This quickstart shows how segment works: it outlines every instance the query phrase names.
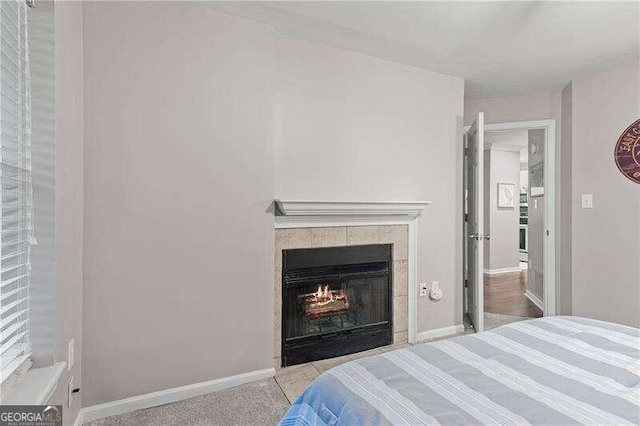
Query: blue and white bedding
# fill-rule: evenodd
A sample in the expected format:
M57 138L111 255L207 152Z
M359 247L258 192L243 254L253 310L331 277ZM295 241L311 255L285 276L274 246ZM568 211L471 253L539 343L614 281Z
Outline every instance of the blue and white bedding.
M546 317L538 319L514 323L486 332L458 337L389 352L344 364L328 371L317 378L297 400L281 421L281 425L375 425L398 424L512 424L525 425L604 424L609 425L640 424L640 329L576 317Z

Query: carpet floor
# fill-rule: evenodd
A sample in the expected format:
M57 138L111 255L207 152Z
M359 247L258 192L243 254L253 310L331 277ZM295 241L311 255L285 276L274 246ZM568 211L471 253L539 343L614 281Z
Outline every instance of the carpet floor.
M87 424L93 426L117 425L122 426L139 426L178 425L182 426L227 425L276 425L290 406L289 402L280 387L273 378L271 378L169 404L93 421Z

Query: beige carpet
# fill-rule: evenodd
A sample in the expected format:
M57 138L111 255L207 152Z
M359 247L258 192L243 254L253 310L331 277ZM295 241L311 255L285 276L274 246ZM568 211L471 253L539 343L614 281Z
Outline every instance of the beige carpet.
M276 425L289 407L289 402L275 380L271 378L225 390L208 394L178 402L121 415L98 420L87 424L92 426L119 425L139 426L178 425L182 426L201 425Z

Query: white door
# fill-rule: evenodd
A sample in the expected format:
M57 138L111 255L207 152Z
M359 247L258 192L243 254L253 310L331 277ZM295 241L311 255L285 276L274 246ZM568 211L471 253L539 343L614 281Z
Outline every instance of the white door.
M489 237L484 234L484 220L483 216L484 204L483 192L484 176L484 132L483 113L479 113L466 135L466 178L465 187L467 204L466 208L467 216L467 250L466 257L467 269L466 273L467 295L467 310L477 333L483 331L484 326L483 315L484 311L483 294L483 261L484 243Z

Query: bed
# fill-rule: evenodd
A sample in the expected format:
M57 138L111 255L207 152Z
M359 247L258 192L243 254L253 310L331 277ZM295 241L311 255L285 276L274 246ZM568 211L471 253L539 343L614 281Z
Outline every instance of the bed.
M311 425L460 424L527 424L550 425L579 424L640 424L640 329L583 318L565 317L548 317L513 323L492 330L414 346L347 363L329 370L318 377L294 403L281 421L281 425Z

